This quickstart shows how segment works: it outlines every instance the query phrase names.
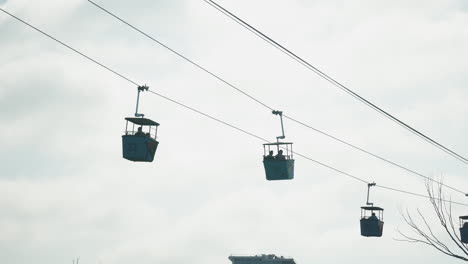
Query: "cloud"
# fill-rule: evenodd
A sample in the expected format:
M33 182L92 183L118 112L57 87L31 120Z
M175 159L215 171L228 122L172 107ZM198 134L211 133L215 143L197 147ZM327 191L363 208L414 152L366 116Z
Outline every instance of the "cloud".
M379 190L372 193L372 199L386 210L385 236L377 241L359 237L359 207L365 202L366 186L296 156L296 179L288 182L266 182L261 161L262 147L260 142L174 105L152 94L143 93L141 109L149 117L160 123L159 136L160 143L154 164L129 163L121 158L121 137L125 117L134 114L136 87L9 18L1 15L0 68L0 146L0 234L0 257L10 264L29 263L32 257L39 263L62 263L81 255L82 262L123 263L133 262L144 263L164 262L227 263L228 255L272 253L292 256L300 263L327 263L356 262L409 263L423 260L428 263L452 262L423 246L409 246L392 240L395 228L401 223L397 207L422 207L426 201ZM287 4L273 1L225 1L221 3L349 86L410 123L458 150L464 149L466 78L466 12L452 1L378 3L372 0L358 5L344 1L293 1ZM463 166L363 106L223 17L201 1L143 1L130 5L125 1L99 1L105 6L275 108L344 139L429 175L444 172L448 185L465 186ZM230 88L202 72L83 1L62 3L47 1L36 4L25 1L4 2L5 8L121 73L162 93L273 141L280 131L278 118ZM368 180L394 187L423 192L424 188L421 180L285 120L286 135L297 151Z

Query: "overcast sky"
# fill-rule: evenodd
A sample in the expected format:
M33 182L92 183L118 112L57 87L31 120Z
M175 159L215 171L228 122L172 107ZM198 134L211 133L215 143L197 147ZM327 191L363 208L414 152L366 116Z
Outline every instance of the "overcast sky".
M159 145L154 163L134 163L121 158L121 136L125 126L124 117L133 115L136 96L135 86L95 65L0 12L0 262L7 264L50 264L69 263L79 255L81 263L124 264L176 263L211 264L229 263L228 255L274 254L294 257L298 264L327 263L457 263L426 246L398 242L397 228L407 230L398 211L421 209L436 226L437 222L424 199L378 189L372 191L371 200L385 209L385 229L383 238L362 238L359 233L360 208L365 202L367 186L297 156L294 181L266 182L262 164L262 142L179 107L152 94L142 94L140 110L160 124ZM462 154L467 155L468 74L468 4L465 0L426 1L340 1L218 0L221 4L299 54L352 89L430 136ZM201 0L98 0L102 5L276 109L336 136L429 176L443 176L445 183L465 190L467 166L424 142L312 73L227 18ZM280 133L279 120L264 108L222 83L190 65L83 0L54 1L0 0L0 6L137 82L149 85L151 89L273 141ZM366 180L424 194L424 183L420 178L351 149L303 127L285 120L286 139L293 142L297 151ZM468 215L468 208L456 206L455 215ZM447 192L455 200L468 203L460 194Z

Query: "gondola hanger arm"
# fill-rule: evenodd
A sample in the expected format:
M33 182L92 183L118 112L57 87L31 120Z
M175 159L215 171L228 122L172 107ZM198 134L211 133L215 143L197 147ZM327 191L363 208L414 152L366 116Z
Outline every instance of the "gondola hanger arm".
M139 103L140 96L140 92L144 91L148 91L149 87L146 85L142 85L144 86L138 86L137 91L138 89L137 97L136 108L135 117L144 117L144 114L140 113L138 113Z
M373 203L369 202L370 190L371 187L376 186L376 183L374 182L372 183L368 183L368 187L367 198L366 205L374 206L373 205Z
M285 139L284 128L282 114L284 112L280 111L274 110L271 112L275 115L279 115L280 116L281 126L282 135L277 137L275 138L277 138L277 142L279 142L279 139Z

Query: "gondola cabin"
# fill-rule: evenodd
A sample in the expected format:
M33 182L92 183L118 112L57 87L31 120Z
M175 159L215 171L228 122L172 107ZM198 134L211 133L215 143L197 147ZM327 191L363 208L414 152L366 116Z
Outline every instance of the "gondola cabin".
M460 221L460 239L464 244L468 243L468 216L461 216L459 217Z
M159 143L156 139L157 139L157 129L160 124L147 118L139 117L125 117L126 122L126 126L125 133L122 137L122 142L123 158L136 162L152 162L154 159L155 153Z
M267 180L290 180L294 178L294 162L292 148L292 143L282 142L275 143L271 143L263 144L264 148L264 152L263 161L264 166Z
M361 235L367 237L381 237L383 232L383 224L384 226L383 217L383 213L384 209L379 207L369 206L362 206L361 209L361 216L360 223Z

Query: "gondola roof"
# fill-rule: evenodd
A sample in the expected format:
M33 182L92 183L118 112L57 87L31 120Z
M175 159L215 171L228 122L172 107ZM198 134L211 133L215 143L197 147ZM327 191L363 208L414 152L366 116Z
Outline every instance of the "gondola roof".
M379 207L369 206L362 206L361 209L373 211L383 211L384 209Z
M126 120L137 125L150 126L159 126L160 124L150 119L144 118L132 117L128 117L124 119Z

